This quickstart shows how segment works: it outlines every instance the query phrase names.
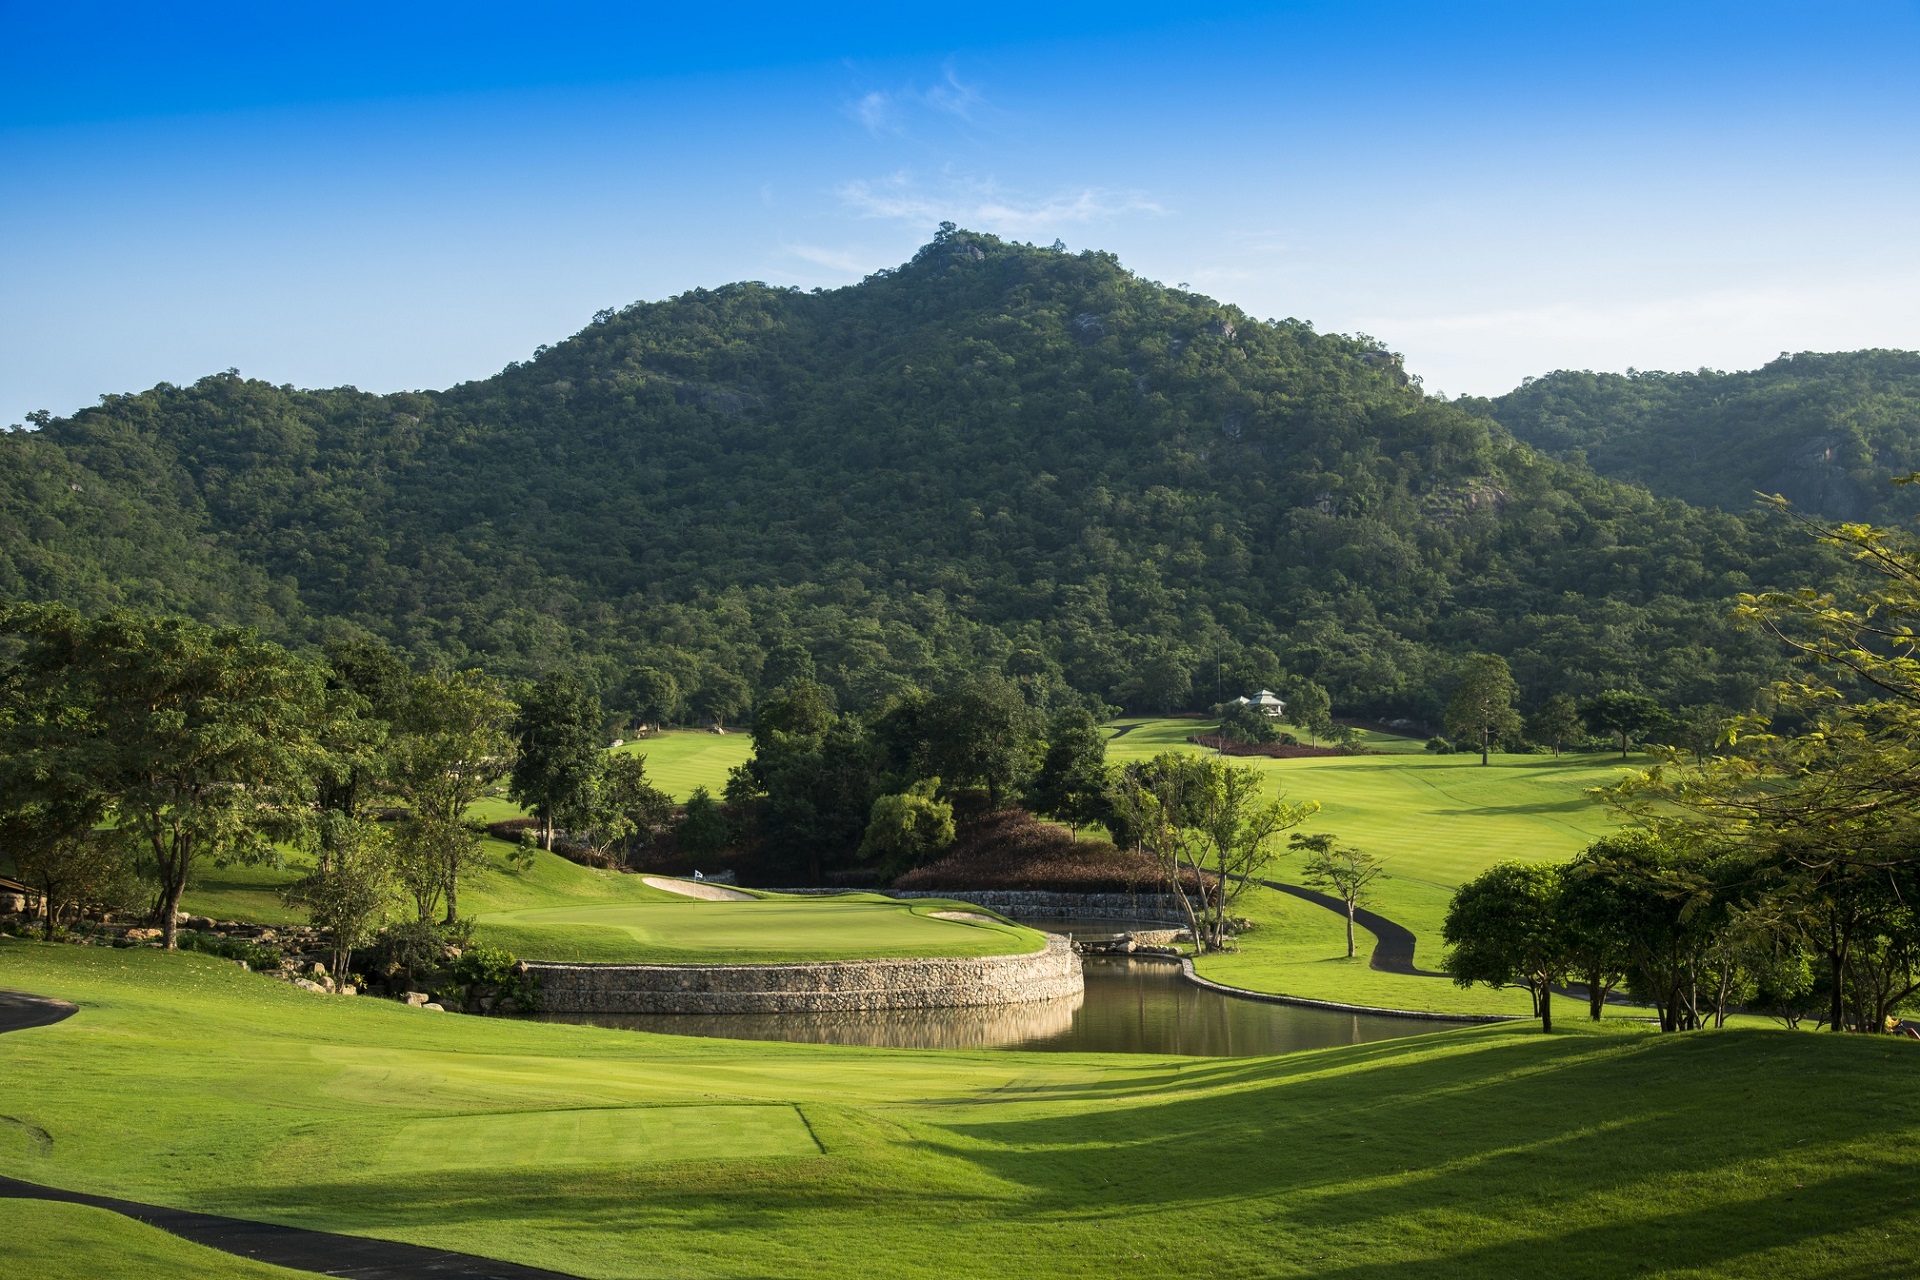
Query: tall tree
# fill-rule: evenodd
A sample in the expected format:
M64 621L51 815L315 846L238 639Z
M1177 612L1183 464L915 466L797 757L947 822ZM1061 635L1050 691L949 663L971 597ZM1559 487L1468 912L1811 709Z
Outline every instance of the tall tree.
M1587 724L1596 731L1613 734L1623 761L1627 758L1628 749L1633 739L1660 727L1668 720L1658 702L1646 696L1621 690L1610 690L1602 693L1582 704L1580 710Z
M1548 698L1526 721L1525 730L1526 736L1536 743L1549 746L1555 756L1560 755L1566 743L1581 735L1585 727L1577 702L1570 694L1556 693Z
M514 741L508 731L515 707L495 680L477 671L426 674L414 680L393 748L395 786L410 807L409 828L400 839L403 878L408 878L424 921L440 894L444 894L447 922L457 919L459 876L480 857L480 837L466 824L466 812L514 763Z
M600 760L602 708L597 694L576 672L562 671L550 675L533 686L513 722L516 753L510 777L510 794L516 802L531 808L540 822L544 848L552 850L557 812L573 804L590 784Z
M1317 811L1318 804L1262 798L1262 770L1184 753L1163 753L1141 767L1124 771L1115 788L1115 802L1125 824L1147 851L1162 861L1170 891L1179 900L1199 946L1216 951L1225 945L1232 906L1277 854L1274 844L1279 835Z
M671 672L652 666L642 666L631 672L623 688L623 701L642 724L658 727L673 723L680 711L682 696L680 685Z
M1455 736L1479 741L1483 765L1489 764L1492 742L1518 734L1521 721L1514 707L1519 691L1505 658L1492 654L1474 654L1461 663L1455 687L1445 712L1446 731Z
M1302 871L1302 879L1310 886L1332 894L1341 900L1345 913L1347 958L1355 957L1355 917L1358 906L1370 898L1370 886L1384 871L1384 862L1357 848L1339 844L1331 833L1317 833L1312 835L1294 835L1290 840L1291 847L1308 855Z
M1104 816L1109 779L1105 758L1106 735L1082 707L1067 707L1055 715L1048 729L1046 747L1029 802L1037 812L1068 824L1071 832Z
M330 856L286 892L288 902L304 907L314 925L326 931L332 959L330 973L337 982L346 982L350 953L373 939L395 899L396 877L392 833L378 823L335 811L323 814L321 839Z
M1478 982L1494 986L1519 985L1527 988L1544 1032L1552 1031L1552 987L1563 980L1571 960L1567 932L1558 910L1561 894L1559 869L1552 865L1502 862L1462 885L1450 901L1442 932L1448 948L1444 963L1456 984L1464 988Z
M1312 680L1299 679L1290 686L1287 699L1287 718L1295 725L1309 732L1311 741L1317 745L1318 738L1332 726L1331 701L1328 690Z
M58 606L10 607L3 623L21 649L7 676L15 697L73 711L59 723L43 723L39 751L54 773L107 800L106 818L116 835L145 862L158 886L155 917L169 950L176 944L178 906L199 865L207 861L257 863L277 860L276 841L294 837L309 814L310 778L320 756L328 709L322 671L248 631L118 612L91 621Z

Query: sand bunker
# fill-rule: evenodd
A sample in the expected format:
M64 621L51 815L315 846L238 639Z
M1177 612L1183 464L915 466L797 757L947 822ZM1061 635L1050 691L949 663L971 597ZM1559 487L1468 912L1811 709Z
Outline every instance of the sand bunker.
M980 913L963 911L941 910L927 913L933 918L948 920L994 924L1001 923L995 917Z
M642 876L643 883L654 888L688 897L717 901L740 900L752 900L755 895L708 882L649 876Z

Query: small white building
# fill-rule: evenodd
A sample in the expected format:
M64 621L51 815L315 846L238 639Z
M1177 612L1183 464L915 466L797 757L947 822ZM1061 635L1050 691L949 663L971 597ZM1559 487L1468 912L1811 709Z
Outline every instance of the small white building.
M1285 717L1286 703L1270 691L1263 689L1251 696L1241 696L1233 700L1231 705L1252 707L1268 717L1277 719Z

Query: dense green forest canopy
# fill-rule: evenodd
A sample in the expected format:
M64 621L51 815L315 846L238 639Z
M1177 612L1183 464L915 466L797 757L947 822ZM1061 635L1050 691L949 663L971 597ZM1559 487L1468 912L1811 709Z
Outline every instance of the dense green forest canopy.
M1495 419L1522 441L1563 456L1579 451L1601 473L1645 485L1657 493L1738 512L1750 509L1756 492L1784 495L1802 509L1834 519L1905 523L1920 513L1920 493L1895 488L1888 478L1920 470L1920 352L1866 350L1846 353L1786 355L1752 371L1614 374L1561 371L1537 378L1498 398L1461 404Z
M1295 678L1318 680L1343 713L1437 717L1460 656L1482 650L1507 657L1529 708L1552 694L1634 688L1676 703L1742 703L1776 668L1775 650L1726 621L1735 591L1824 580L1817 550L1771 515L1697 509L1520 443L1493 419L1507 410L1430 398L1376 342L1268 320L1130 274L1112 255L1015 244L946 227L907 264L843 289L808 293L747 282L600 313L583 331L488 379L437 392L304 391L223 374L125 396L6 435L0 446L0 594L98 609L121 604L252 625L295 644L369 631L427 662L531 676L571 663L595 673L614 706L626 672L666 673L691 706L731 704L804 668L851 709L967 672L1002 672L1051 706L1081 694L1141 710L1179 709Z

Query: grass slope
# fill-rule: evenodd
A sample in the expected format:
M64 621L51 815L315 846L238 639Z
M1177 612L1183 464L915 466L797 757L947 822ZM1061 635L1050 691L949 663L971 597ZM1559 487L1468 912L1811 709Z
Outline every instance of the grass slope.
M1491 1027L1263 1060L882 1050L665 1037L581 1027L472 1019L303 993L203 957L56 947L0 942L0 973L8 985L73 998L83 1011L59 1025L0 1037L8 1112L54 1136L45 1155L0 1129L0 1170L43 1182L210 1211L452 1247L594 1277L945 1276L1492 1277L1866 1277L1902 1275L1920 1246L1920 1046L1874 1038L1747 1030L1664 1038L1633 1026L1541 1036L1530 1028ZM95 1274L127 1274L103 1225Z
M1291 759L1235 758L1263 770L1270 787L1291 799L1317 801L1322 808L1301 830L1329 831L1383 859L1387 871L1375 884L1371 908L1416 933L1418 966L1437 970L1441 959L1440 930L1453 889L1490 865L1506 859L1555 860L1569 857L1617 825L1611 814L1586 793L1622 776L1618 756L1495 755L1491 766L1481 766L1477 755L1430 756L1409 739L1367 733L1367 744L1385 754ZM1365 965L1374 938L1361 931L1356 959L1345 960L1344 922L1336 915L1278 893L1259 891L1246 897L1244 912L1260 924L1236 953L1205 958L1198 966L1205 975L1232 985L1317 998L1441 1012L1529 1012L1522 993L1457 989L1445 980L1376 973ZM1183 740L1206 726L1197 720L1121 720L1127 731L1109 741L1108 758L1120 764L1169 750L1204 751ZM1271 879L1300 884L1300 858L1286 855L1268 872Z
M38 1280L97 1280L110 1276L179 1276L208 1280L311 1280L316 1273L286 1269L222 1253L103 1209L47 1201L0 1199L0 1240L6 1240L6 1274Z
M996 921L936 919L933 911L979 909L937 900L920 900L909 904L872 894L853 894L829 899L773 896L741 901L701 901L655 891L659 900L543 907L485 914L478 918L478 937L528 959L593 962L758 963L942 956L982 956L1036 951L1045 939L1035 931Z

